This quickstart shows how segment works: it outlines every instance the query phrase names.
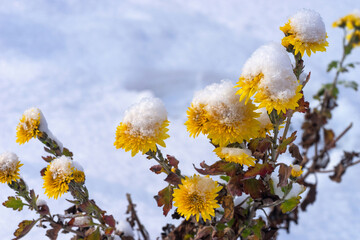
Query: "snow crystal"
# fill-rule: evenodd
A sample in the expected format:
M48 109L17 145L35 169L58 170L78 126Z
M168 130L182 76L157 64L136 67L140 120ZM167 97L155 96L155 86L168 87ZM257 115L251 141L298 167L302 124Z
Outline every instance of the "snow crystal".
M312 10L306 9L302 9L290 18L290 23L292 30L296 33L296 37L299 38L302 42L306 42L311 43L324 41L326 38L326 34L325 25L319 13Z
M268 115L266 108L260 108L255 111L261 114L257 119L260 123L260 128L264 128L269 124L271 124L271 121Z
M301 171L301 169L300 165L296 164L292 166L293 170L297 172Z
M73 224L75 226L85 226L90 224L91 220L89 216L78 216L80 217L75 217Z
M231 156L238 156L244 153L249 156L253 155L252 154L251 150L247 149L233 148L224 147L221 149L221 153L224 154L229 154Z
M222 80L221 83L214 83L208 86L204 89L196 92L192 102L195 106L204 105L206 110L209 114L213 116L217 116L219 121L224 124L231 124L235 122L243 120L244 102L239 102L239 98L236 94L236 90L230 80Z
M160 99L156 98L144 98L138 103L129 108L125 113L125 116L123 120L123 124L130 124L131 126L130 134L134 135L139 134L143 136L152 136L156 133L154 127L157 126L167 120L167 112L163 103Z
M264 75L259 84L259 88L266 90L269 92L271 98L275 100L287 100L291 98L295 95L295 91L298 84L296 77L293 72L293 68L291 64L291 61L285 49L281 44L277 43L270 43L265 45L264 45L257 49L246 62L244 65L241 76L247 79L252 79L262 73Z
M53 160L50 165L50 169L49 169L52 174L53 179L54 179L59 175L70 175L72 171L71 169L72 165L72 160L64 155Z
M43 206L47 205L47 202L45 200L38 198L36 202L36 206Z
M0 170L6 172L10 170L10 171L15 170L18 162L19 162L18 157L15 153L9 152L5 152L1 154L0 155Z
M124 236L129 236L134 237L134 235L133 230L130 225L127 221L124 221L120 220L116 227L117 230L124 233Z

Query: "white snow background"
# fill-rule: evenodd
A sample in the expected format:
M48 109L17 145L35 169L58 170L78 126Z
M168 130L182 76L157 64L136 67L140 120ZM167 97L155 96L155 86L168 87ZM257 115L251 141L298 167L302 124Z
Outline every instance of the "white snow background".
M154 240L160 235L161 229L171 218L162 216L162 209L157 207L153 196L166 185L163 175L156 175L148 170L154 163L139 154L133 158L122 150L116 150L113 145L116 127L122 119L125 110L144 96L156 96L163 100L169 114L171 137L166 141L167 147L162 153L176 156L180 161L180 167L185 174L194 174L192 163L198 164L205 159L209 164L217 159L205 137L190 138L185 128L186 112L195 91L222 79L230 79L235 83L240 75L243 64L256 48L271 41L280 42L284 34L278 29L287 22L288 18L302 8L310 8L320 13L326 25L329 44L327 52L314 54L309 58L305 56L306 71L312 71L311 81L305 89L308 101L323 82L331 81L334 73L326 74L327 63L340 58L341 29L331 29L332 22L360 7L358 0L276 1L217 1L213 0L187 1L174 0L170 1L152 0L117 1L113 0L95 1L53 0L13 1L1 0L0 8L0 152L11 151L17 154L24 165L21 169L22 176L41 198L47 199L52 213L60 213L71 204L64 199L72 197L68 194L55 201L44 196L39 171L47 164L40 158L46 154L41 143L34 139L20 147L15 143L16 127L23 112L34 105L43 111L50 129L59 140L74 153L74 159L83 165L86 175L86 182L91 198L95 199L99 206L119 220L125 220L126 193L131 193L141 219ZM319 176L319 185L317 199L314 205L309 206L307 212L300 212L300 225L292 225L290 235L280 231L280 239L355 239L359 237L360 221L359 165L347 170L341 184L331 182L326 175ZM339 145L347 150L358 150L360 106L359 93L352 90L341 88L340 100L331 123L338 135L350 122L355 122L352 131L344 137ZM20 220L37 218L35 214L26 209L19 213L0 205L0 239L10 239ZM44 230L35 227L24 239L46 239ZM4 184L0 184L0 202L5 201L13 192ZM359 82L359 68L343 77ZM359 61L360 49L355 49L350 60ZM341 155L341 150L333 150L334 166ZM302 116L298 114L293 121L299 126ZM71 235L61 235L60 239L69 239Z

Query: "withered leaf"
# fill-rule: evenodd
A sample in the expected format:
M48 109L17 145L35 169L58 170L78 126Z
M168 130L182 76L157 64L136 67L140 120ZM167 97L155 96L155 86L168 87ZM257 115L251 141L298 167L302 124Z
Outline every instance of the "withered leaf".
M244 186L244 191L245 193L250 195L253 199L261 198L262 194L265 190L265 187L262 181L263 180L252 179L249 179L242 181Z
M342 163L341 162L336 166L335 166L334 170L334 174L328 177L332 180L339 183L341 182L342 175L345 173L346 169Z
M302 211L306 211L306 209L309 204L313 204L315 202L316 198L317 191L316 190L316 184L310 184L308 183L304 185L310 189L306 197L302 203L301 202L301 207Z
M179 161L173 156L169 155L167 155L167 158L169 162L169 166L170 165L173 167L178 168Z
M158 192L158 195L154 196L155 200L157 201L158 207L162 207L163 205L163 212L164 216L167 216L168 213L172 207L173 195L173 189L170 185Z
M49 163L50 162L54 159L55 159L55 157L49 156L43 157L42 155L42 159L45 161Z
M25 220L21 222L20 222L18 226L18 228L14 233L15 238L13 239L15 240L19 239L26 235L32 228L36 223L36 221L34 220Z
M278 152L281 154L286 152L287 146L291 143L296 139L296 135L297 131L296 131L292 133L290 137L285 139L286 140L280 139L280 143L278 147Z
M211 240L212 238L213 227L209 226L205 226L201 228L200 228L196 235L196 236L195 240Z
M210 166L205 163L205 161L201 162L200 165L203 169L199 168L196 168L194 164L194 166L195 170L204 175L232 175L233 173L236 169L236 165L232 163L220 160L216 162Z
M279 182L277 186L278 187L283 187L287 185L288 185L288 178L290 177L291 173L292 167L285 165L287 164L281 163L280 162L279 175L278 173L279 178Z
M150 170L155 173L158 174L160 174L162 171L162 166L160 165L155 165L151 167Z
M165 181L176 186L181 183L181 178L176 174L172 172L171 171L165 179Z
M89 235L84 238L84 240L101 240L101 235L98 227L95 231L94 231Z
M103 218L104 222L108 225L113 228L115 228L116 221L115 220L113 216L114 215L104 215Z
M329 129L325 129L324 127L324 137L325 145L327 145L328 149L335 147L335 145L333 141L335 137L335 135L333 131L334 130Z
M249 169L245 172L244 177L244 179L247 179L256 177L258 175L262 176L260 177L265 177L267 173L268 174L273 172L274 168L273 166L267 163L263 164L258 163L253 167L249 167Z
M234 206L233 197L228 195L228 196L223 197L222 200L221 204L224 210L224 213L220 221L220 222L225 223L226 223L232 219L234 215Z
M56 240L58 236L59 231L63 228L62 227L60 224L53 223L50 223L50 225L52 228L47 230L45 235L51 240Z
M227 187L230 193L234 196L241 196L243 191L243 183L240 181L242 180L244 176L242 175L234 175L233 177L232 175L227 185Z
M291 143L289 147L289 151L292 157L296 159L297 163L300 164L303 160L303 158L301 154L300 153L299 148L296 144L292 143Z
M300 100L299 98L298 104L299 106L294 110L298 112L305 113L309 108L309 102L305 101L304 96L304 94ZM303 93L302 90L301 93Z
M271 140L267 138L255 138L257 139L252 139L248 145L248 147L253 153L256 152L265 153L269 148L270 150L271 144Z

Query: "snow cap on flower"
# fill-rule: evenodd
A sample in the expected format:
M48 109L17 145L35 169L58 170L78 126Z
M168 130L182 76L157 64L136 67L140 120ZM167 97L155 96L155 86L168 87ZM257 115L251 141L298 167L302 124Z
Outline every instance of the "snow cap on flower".
M254 166L255 164L256 159L251 156L252 154L251 150L246 148L244 149L239 148L223 147L219 147L214 150L214 151L219 157L224 159L229 162L237 163L241 165Z
M212 139L213 143L221 146L225 146L230 143L243 141L255 137L259 128L259 123L255 118L259 116L259 114L255 112L256 108L251 102L245 105L244 101L239 102L238 98L235 94L236 92L232 83L228 80L222 80L221 83L216 83L209 85L204 89L196 93L193 99L192 104L188 111L188 119L185 124L190 134L196 136L201 132L208 135L208 138Z
M40 127L42 114L40 110L41 109L36 108L32 107L34 108L27 109L22 116L19 123L17 127L16 138L16 142L20 144L20 145L26 143L24 142L28 142L31 138L34 138L41 134Z
M79 227L88 227L91 223L91 217L89 216L78 216L74 218L74 220L73 225Z
M256 92L254 103L260 103L259 108L265 107L269 114L274 108L280 113L281 111L285 113L287 109L294 109L298 106L297 101L301 98L302 94L300 93L301 87L296 79L290 59L286 51L281 44L275 43L269 43L258 48L245 63L240 79L237 86L241 87L236 94L240 94L240 101L244 95L250 97ZM245 86L250 82L254 81L256 77L256 83L251 90Z
M9 152L5 152L1 154L0 155L0 183L10 183L13 181L17 181L15 180L20 179L19 170L19 168L24 164L21 164L18 157L15 153Z
M317 51L326 51L326 46L328 46L328 42L326 40L327 36L326 32L325 25L319 13L312 10L306 9L302 9L290 18L288 22L282 27L279 28L284 32L285 36L282 41L282 44L286 47L292 45L295 51L295 55L300 52L303 57L305 50L309 58L311 55L311 51L315 53Z
M122 147L126 151L132 150L132 156L134 156L140 151L144 154L149 151L156 151L156 144L164 147L166 146L164 140L170 136L167 134L169 122L167 119L167 112L164 105L160 99L156 98L144 98L138 103L129 108L125 113L124 119L117 128L114 145L117 149Z
M301 166L297 164L293 165L291 165L292 168L291 172L291 176L296 177L298 177L303 173L302 166Z

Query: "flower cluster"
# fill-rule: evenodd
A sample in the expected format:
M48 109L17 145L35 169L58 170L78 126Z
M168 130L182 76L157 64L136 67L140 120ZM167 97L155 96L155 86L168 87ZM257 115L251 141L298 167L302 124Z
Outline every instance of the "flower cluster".
M282 44L287 48L294 50L296 56L299 52L303 56L305 51L310 58L311 52L322 51L322 52L326 51L326 47L328 46L326 30L325 29L325 25L320 15L316 12L311 10L303 9L292 16L284 26L279 28L284 32L285 36L282 40Z
M360 14L358 13L353 13L345 16L341 18L333 23L333 27L337 27L344 28L347 32L347 41L354 47L360 46Z
M60 196L65 193L69 190L69 183L73 180L76 182L81 183L85 181L85 176L82 167L78 164L73 161L69 158L65 156L61 156L53 160L47 167L44 174L43 178L44 182L43 187L45 189L45 193L49 198L52 197L56 199Z
M126 151L131 151L131 155L134 156L140 151L144 154L149 151L156 151L157 144L163 147L166 147L164 140L168 138L168 128L169 122L167 119L167 112L161 100L156 98L148 98L140 100L140 103L133 106L126 112L123 120L117 128L114 145L117 149L122 148Z
M20 179L19 170L19 168L24 164L21 164L16 154L10 152L6 152L1 154L0 155L0 183L7 183L9 184L18 179Z
M200 214L204 221L216 215L214 209L220 207L215 199L218 195L217 193L223 188L218 185L216 181L214 181L208 176L203 177L196 175L191 177L185 177L185 179L182 179L182 183L180 184L178 189L175 189L173 194L174 198L174 206L178 207L178 212L182 215L188 220L192 216L196 216L196 220L199 221Z

